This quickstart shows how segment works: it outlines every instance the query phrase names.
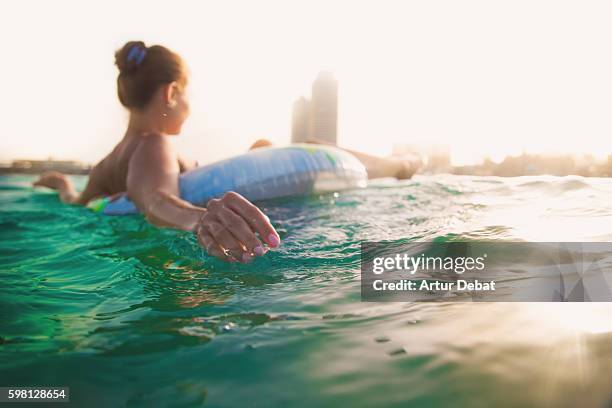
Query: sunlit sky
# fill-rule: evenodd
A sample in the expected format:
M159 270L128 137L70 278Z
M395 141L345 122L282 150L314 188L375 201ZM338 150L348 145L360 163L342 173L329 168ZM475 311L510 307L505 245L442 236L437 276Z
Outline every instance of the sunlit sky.
M127 114L117 101L114 51L130 39L165 45L183 55L191 71L190 91L192 114L176 144L185 156L203 161L214 160L242 152L257 138L267 138L280 145L289 141L292 102L301 95L309 96L311 83L320 70L332 70L339 81L339 144L378 154L390 154L394 143L447 144L452 150L454 163L470 163L489 155L495 159L522 152L590 152L602 156L612 152L612 3L603 1L396 1L208 1L96 1L4 1L0 6L0 39L2 47L0 112L1 122L0 160L49 157L94 162L103 157L124 134Z

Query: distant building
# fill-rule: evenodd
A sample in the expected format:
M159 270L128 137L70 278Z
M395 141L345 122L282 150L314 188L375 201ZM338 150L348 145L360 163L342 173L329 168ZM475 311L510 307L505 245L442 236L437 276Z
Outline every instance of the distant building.
M444 145L432 145L428 153L427 169L433 172L445 172L450 171L451 167L451 155L449 147Z
M306 142L309 138L310 114L310 101L304 97L302 97L295 101L293 107L292 122L291 139L292 143L301 143Z
M48 171L56 171L67 174L88 174L91 169L91 166L77 161L61 161L50 159L46 160L14 160L10 167L3 167L0 169L0 173L12 173L39 174Z
M458 166L453 169L453 174L468 175L495 176L510 177L530 175L545 175L562 176L575 175L587 177L604 177L612 175L611 159L607 161L599 161L592 155L558 154L554 155L538 154L529 154L525 152L518 156L507 156L500 163L496 163L489 159L485 159L482 164L466 166Z
M338 95L338 83L333 74L329 72L321 72L313 83L312 90L311 104L310 131L311 137L335 144L337 144L337 129Z
M333 144L337 144L338 102L338 83L333 74L329 72L320 72L313 83L311 97L310 101L303 97L295 101L293 109L291 142L301 142L311 139L318 139Z

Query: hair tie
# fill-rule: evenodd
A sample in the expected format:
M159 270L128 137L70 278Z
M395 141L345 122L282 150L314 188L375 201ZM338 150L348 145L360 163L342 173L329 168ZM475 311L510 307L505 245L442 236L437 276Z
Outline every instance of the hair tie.
M146 50L143 46L139 44L135 44L130 50L127 56L127 61L128 63L134 60L137 66L141 64L144 59L146 55Z

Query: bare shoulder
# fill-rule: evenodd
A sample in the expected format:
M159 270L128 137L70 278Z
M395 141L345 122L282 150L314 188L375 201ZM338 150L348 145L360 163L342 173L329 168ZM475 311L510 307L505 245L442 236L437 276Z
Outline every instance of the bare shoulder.
M178 167L177 155L172 144L167 136L155 135L149 135L141 139L130 160L131 165L154 167L165 167L169 166L173 168L175 164Z
M141 139L135 151L136 154L155 155L164 155L173 153L172 145L166 136L158 135L149 135Z
M124 142L119 142L113 149L113 150L109 153L92 168L92 174L105 174L113 171L118 167L121 162L122 157L124 150Z
M92 168L89 175L90 179L95 176L106 174L110 166L109 163L110 162L112 157L112 153L109 153L109 154L92 167Z

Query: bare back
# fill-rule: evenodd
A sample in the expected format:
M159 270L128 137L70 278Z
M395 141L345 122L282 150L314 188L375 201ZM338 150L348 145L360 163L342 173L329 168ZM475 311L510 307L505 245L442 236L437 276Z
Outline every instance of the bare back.
M94 167L90 173L88 184L83 192L79 201L84 204L95 198L111 195L127 191L127 178L130 161L133 155L145 136L139 135L126 135L115 147L111 152ZM180 172L186 171L187 167L180 158L176 157L179 163Z
M90 173L89 180L86 188L82 195L81 201L86 203L93 198L101 196L107 196L126 191L126 183L129 164L130 159L133 153L138 146L141 140L141 136L133 135L126 135L116 147L106 157L96 164Z

